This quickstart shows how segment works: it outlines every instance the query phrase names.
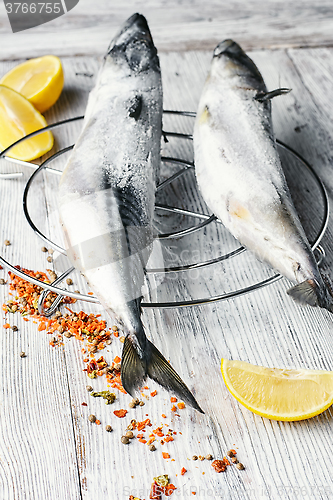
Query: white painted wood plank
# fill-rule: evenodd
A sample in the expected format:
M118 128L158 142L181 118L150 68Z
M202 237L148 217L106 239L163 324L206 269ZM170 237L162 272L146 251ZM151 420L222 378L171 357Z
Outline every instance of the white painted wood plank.
M289 3L282 0L271 0L264 2L257 0L226 2L210 0L203 4L201 0L187 1L174 0L170 2L133 0L122 3L111 3L107 0L100 0L97 5L93 0L80 0L79 4L71 11L58 19L23 32L12 34L4 5L0 3L0 30L1 36L0 59L19 59L23 57L35 57L42 54L73 55L100 54L104 53L112 37L126 19L135 12L140 12L147 17L157 46L159 51L210 50L222 39L234 38L247 49L321 46L332 45L332 3L328 0L313 3L309 0L299 0Z
M66 498L80 499L80 489L76 452L67 376L63 369L63 349L53 350L49 345L50 338L37 331L37 325L23 321L19 314L7 314L1 313L1 331L0 353L1 359L0 438L0 497L9 500L28 498L43 498L47 499ZM36 270L44 270L46 266L46 255L40 251L41 243L28 227L22 216L22 194L25 180L0 180L1 245L1 254L12 263ZM40 181L35 194L35 203L39 205L39 223L45 218L44 186ZM9 299L7 286L0 286L0 304ZM2 326L6 321L19 327L19 331L4 330ZM4 247L4 239L9 239L12 244L8 247ZM8 163L2 160L1 168L8 169ZM26 351L27 358L20 358L20 351ZM1 278L7 275L6 270L0 270Z

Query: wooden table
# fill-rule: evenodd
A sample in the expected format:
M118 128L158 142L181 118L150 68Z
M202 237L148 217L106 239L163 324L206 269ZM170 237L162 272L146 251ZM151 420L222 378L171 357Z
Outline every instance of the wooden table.
M187 308L144 309L144 321L149 337L166 355L195 394L206 415L187 408L173 415L169 395L157 386L157 397L144 399L145 406L129 410L129 397L119 393L112 407L90 396L85 387L89 383L97 390L106 389L105 376L91 381L84 371L82 343L66 338L63 345L53 349L49 344L50 336L13 314L5 317L20 330L1 330L0 465L0 498L4 500L52 500L69 499L128 500L130 494L147 500L153 476L168 474L177 488L173 498L211 498L256 499L332 498L333 490L331 455L332 409L307 421L288 423L266 420L245 409L228 393L220 373L220 358L239 359L264 366L331 370L333 361L332 316L326 311L296 306L285 293L290 284L284 278L269 286L231 300ZM48 53L61 55L65 74L65 88L57 104L45 114L48 123L82 114L103 53L119 25L136 10L146 14L160 54L164 88L164 109L195 110L215 44L229 36L244 45L262 72L269 90L280 86L293 88L290 94L273 100L273 116L276 136L303 156L324 182L331 202L333 193L332 159L333 143L333 68L332 3L324 0L319 3L298 0L291 5L281 1L230 2L227 7L219 2L126 2L127 7L111 6L106 0L100 1L98 13L93 1L81 0L78 6L61 19L25 32L11 34L2 3L0 7L0 76L22 59ZM150 276L149 300L182 300L205 297L233 290L273 274L247 253L195 272ZM31 171L23 166L24 176L18 179L0 179L1 255L10 262L36 271L53 267L58 274L69 264L56 253L51 265L39 248L44 244L31 230L22 214L22 193ZM191 235L162 244L165 265L210 259L238 247L237 242L216 223ZM31 187L29 203L34 222L57 242L61 241L56 208L57 175L42 173ZM309 235L314 234L322 217L322 202L310 175L304 170L290 169L288 157L285 162L293 193ZM136 439L127 446L119 441L132 417L142 421L148 414L155 428L163 423L177 432L173 442L158 445L154 453ZM209 213L197 190L193 172L189 172L159 194L158 201L172 206ZM220 459L233 447L246 470L229 467L225 473L216 474L208 461L193 461L191 456L211 454ZM55 130L56 149L73 144L81 128L79 122ZM157 212L157 222L163 231L195 223L195 219ZM333 260L332 219L321 242L326 252L322 272L332 278ZM192 160L191 141L171 139L162 152ZM194 119L179 116L165 116L164 129L191 133ZM121 352L122 344L116 338L103 354L109 362ZM104 314L100 307L79 302L75 309ZM22 171L22 167L1 160L1 172ZM76 290L88 290L81 276L73 275ZM125 419L115 418L114 409L128 408ZM164 176L176 171L177 165L164 164ZM100 427L87 421L91 412L101 420ZM0 286L2 303L9 298L7 286ZM162 451L171 453L169 461L162 458ZM108 423L115 429L110 434L104 430ZM53 165L62 168L65 156ZM183 466L188 470L184 476L179 475ZM148 393L156 388L150 380ZM27 352L27 358L20 358L20 351ZM6 248L3 243L6 238L12 242Z

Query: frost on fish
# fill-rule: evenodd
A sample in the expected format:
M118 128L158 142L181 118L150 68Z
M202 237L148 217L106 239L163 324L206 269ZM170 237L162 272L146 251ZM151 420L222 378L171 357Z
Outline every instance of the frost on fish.
M238 44L229 39L216 46L211 66L199 103L194 131L195 166L198 185L208 206L238 240L256 255L258 259L269 264L280 273L298 285L287 292L299 302L332 310L332 297L320 274L313 254L293 204L278 155L271 123L271 97L285 93L289 89L278 89L272 92L268 92L259 70Z
M158 350L146 337L141 319L141 297L146 265L152 250L153 240L153 220L156 185L160 167L160 145L162 129L162 89L159 61L146 20L142 15L134 14L124 25L109 47L98 75L96 84L89 97L82 130L61 178L59 190L59 209L69 257L77 269L83 273L102 305L111 316L117 318L126 333L122 361L121 375L124 388L132 395L144 385L144 379L149 376L201 411L194 398L184 383Z

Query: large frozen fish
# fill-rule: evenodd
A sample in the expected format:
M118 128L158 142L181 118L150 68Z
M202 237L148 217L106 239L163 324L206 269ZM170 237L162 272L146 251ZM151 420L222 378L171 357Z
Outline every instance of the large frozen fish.
M198 109L194 132L195 167L198 184L208 206L238 240L258 257L297 285L287 291L298 302L332 310L333 299L320 274L313 254L291 199L277 151L271 123L271 107L270 98L281 93L274 91L269 94L258 68L237 43L227 39L215 48L210 71L203 90Z
M110 45L97 79L95 87L90 94L82 131L60 181L59 196L59 209L69 257L76 268L82 272L105 309L122 324L126 335L123 351L121 370L122 383L127 392L132 395L142 387L145 377L149 376L197 409L201 411L192 394L171 366L151 342L146 337L141 319L141 290L144 280L144 270L152 249L153 237L153 219L156 185L160 164L160 145L162 126L162 89L159 61L146 20L142 15L135 14L126 23Z

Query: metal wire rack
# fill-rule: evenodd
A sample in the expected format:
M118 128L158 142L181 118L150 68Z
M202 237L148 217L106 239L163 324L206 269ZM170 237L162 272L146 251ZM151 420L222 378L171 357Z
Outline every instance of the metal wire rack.
M66 255L66 251L55 242L51 241L34 223L30 215L27 201L29 190L34 180L43 170L59 176L62 172L49 166L52 161L72 149L74 145L69 146L60 150L48 158L39 166L33 163L13 159L5 155L11 148L27 139L46 131L75 121L82 120L85 116L78 116L49 125L22 138L0 153L0 158L4 158L8 161L19 164L34 170L26 184L23 195L23 211L27 221L34 232L48 245L60 253ZM45 289L40 297L38 307L40 313L46 316L52 315L64 296L93 303L100 303L96 297L82 294L63 289L58 286L70 273L74 271L74 267L70 267L51 284L47 284L37 279L33 278L17 268L0 256L0 264L22 278ZM289 152L312 177L319 189L323 205L323 217L319 228L312 244L312 250L318 251L318 265L326 257L323 248L319 245L323 237L327 227L329 216L329 205L326 190L321 180L308 162L295 151L281 141L277 140L278 148ZM240 289L214 296L191 300L162 302L142 302L142 307L153 308L170 308L200 305L237 297L246 294L273 283L283 277L279 273L268 278ZM223 224L216 216L164 205L156 204L155 207L166 212L188 216L201 220L200 223L178 231L156 235L160 239L169 239L191 234L212 223ZM209 260L180 266L146 269L146 273L173 273L203 268L232 258L247 250L240 245L237 249ZM180 170L159 184L156 191L159 191L194 168L194 163L177 158L162 156L162 162L172 163L181 166ZM186 140L192 140L192 135L173 132L162 132L166 141L170 137L175 137ZM48 309L43 308L46 297L50 292L57 293L57 298ZM0 173L0 179L12 179L21 177L24 172ZM191 117L195 117L195 112L166 110L164 113Z

